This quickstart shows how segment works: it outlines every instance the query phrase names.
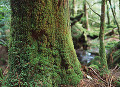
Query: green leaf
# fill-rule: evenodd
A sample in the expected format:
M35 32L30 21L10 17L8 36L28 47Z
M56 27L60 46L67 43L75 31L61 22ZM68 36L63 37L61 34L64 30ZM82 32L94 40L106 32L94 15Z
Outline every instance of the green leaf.
M0 78L4 79L3 78L3 75L1 67L0 69Z

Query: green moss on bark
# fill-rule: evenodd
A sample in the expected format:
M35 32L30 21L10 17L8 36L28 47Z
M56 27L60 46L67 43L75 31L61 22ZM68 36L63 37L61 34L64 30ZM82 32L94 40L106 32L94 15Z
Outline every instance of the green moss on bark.
M100 32L100 47L99 51L101 59L100 60L102 69L105 70L106 73L108 70L107 62L105 49L104 40L104 33L105 19L105 0L102 0L101 9L101 19Z
M62 0L58 1L48 0L50 1L43 0L39 0L35 1L31 0L22 0L24 1L16 0L11 0L12 15L11 36L10 44L9 49L9 66L10 64L9 76L7 79L8 83L7 84L8 87L14 87L18 86L25 87L32 87L39 86L52 87L56 87L61 84L65 84L69 85L69 84L73 85L77 85L80 81L82 78L82 73L80 70L81 66L77 58L70 33L69 22L68 6L67 2L69 1L63 2Z

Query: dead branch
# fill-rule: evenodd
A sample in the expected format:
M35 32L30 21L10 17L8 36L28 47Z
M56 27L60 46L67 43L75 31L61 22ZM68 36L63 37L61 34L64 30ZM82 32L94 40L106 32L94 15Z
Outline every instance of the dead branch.
M96 74L98 78L104 82L106 84L108 83L100 77L93 69L94 68L89 67L89 69L90 69Z

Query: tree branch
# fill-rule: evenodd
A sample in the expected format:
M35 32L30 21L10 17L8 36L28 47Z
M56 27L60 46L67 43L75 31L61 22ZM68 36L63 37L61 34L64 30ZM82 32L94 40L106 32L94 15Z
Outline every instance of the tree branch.
M90 4L86 1L90 9L96 14L100 17L102 16L96 12L91 8Z
M94 5L91 5L91 7L94 6L96 4L101 3L101 1L99 1L92 4ZM87 11L89 9L88 7Z
M93 70L94 69L90 67L87 69L91 69L94 73L95 75L96 73L96 76L106 84L108 83L99 76L101 75L99 75Z

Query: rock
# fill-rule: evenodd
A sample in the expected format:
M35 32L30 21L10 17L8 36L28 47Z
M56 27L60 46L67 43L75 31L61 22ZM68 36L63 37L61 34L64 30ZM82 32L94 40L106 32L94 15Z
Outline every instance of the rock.
M92 48L87 51L94 55L99 55L99 48Z

